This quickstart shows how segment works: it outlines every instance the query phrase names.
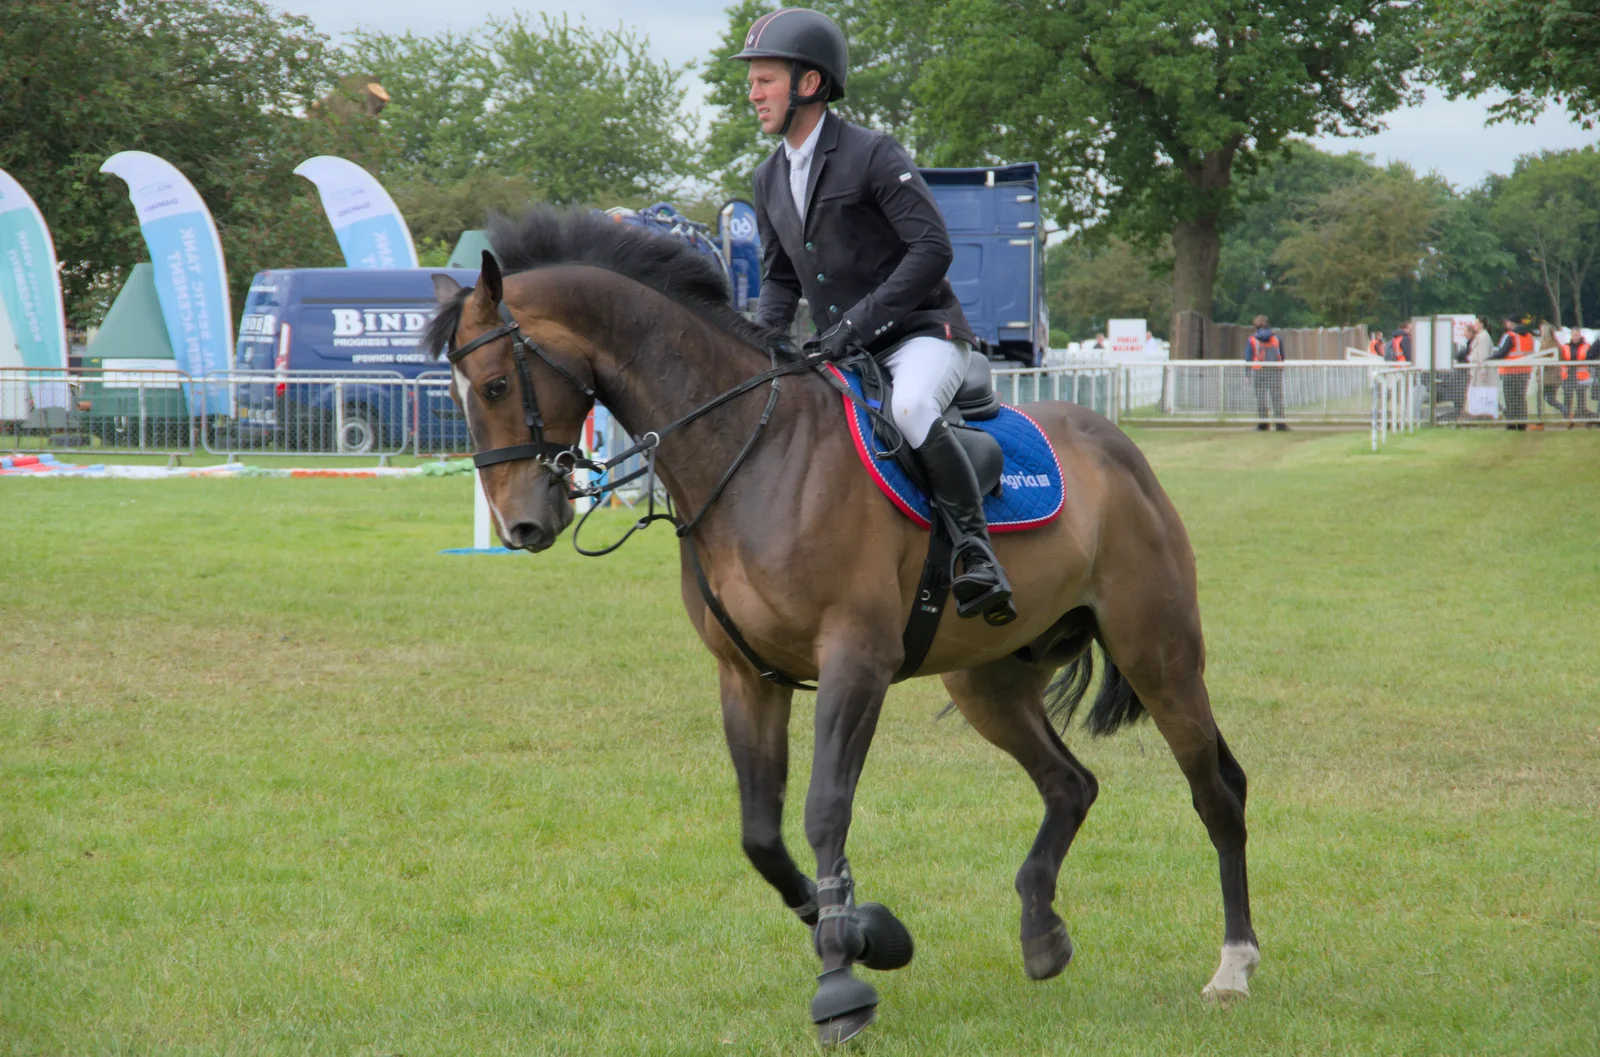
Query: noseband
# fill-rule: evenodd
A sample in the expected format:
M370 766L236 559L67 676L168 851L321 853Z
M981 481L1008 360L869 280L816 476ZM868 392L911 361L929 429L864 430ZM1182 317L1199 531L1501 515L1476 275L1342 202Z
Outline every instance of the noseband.
M512 348L522 399L524 421L530 435L529 442L477 452L473 456L474 466L480 469L505 462L535 460L559 478L567 479L583 459L579 444L562 445L544 440L544 425L533 386L527 356L529 352L537 356L586 397L595 398L595 390L558 363L541 346L525 337L507 306L503 302L498 306L503 325L478 337L461 347L447 350L447 358L453 366L481 346L508 336L512 339ZM464 409L467 394L461 393Z

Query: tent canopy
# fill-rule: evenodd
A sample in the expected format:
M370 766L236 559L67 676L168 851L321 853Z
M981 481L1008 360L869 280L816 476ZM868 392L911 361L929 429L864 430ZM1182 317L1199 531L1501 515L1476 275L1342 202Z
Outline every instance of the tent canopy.
M484 231L475 229L463 231L447 263L447 267L479 269L482 263L482 252L492 249Z
M145 262L136 264L85 353L86 357L108 359L175 359L157 295L152 264Z

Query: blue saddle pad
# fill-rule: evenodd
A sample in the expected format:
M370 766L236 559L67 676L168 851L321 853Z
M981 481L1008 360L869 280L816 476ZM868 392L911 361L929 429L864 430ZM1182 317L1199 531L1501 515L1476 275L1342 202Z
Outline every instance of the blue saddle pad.
M1058 460L1045 434L1031 418L1007 405L992 419L967 423L994 436L1000 443L1005 457L1001 496L987 496L983 504L991 532L1020 531L1044 525L1058 517L1064 505L1064 489ZM909 518L924 529L931 526L932 506L926 494L909 477L893 457L877 459L878 446L871 417L861 405L841 395L855 447L864 466L887 497ZM861 379L855 372L844 372L829 366L860 398L863 394Z

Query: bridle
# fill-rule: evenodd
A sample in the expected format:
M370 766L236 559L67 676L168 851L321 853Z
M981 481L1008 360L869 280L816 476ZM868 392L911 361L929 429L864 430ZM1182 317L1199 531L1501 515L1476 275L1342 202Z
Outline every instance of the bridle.
M478 469L511 461L536 460L564 485L568 499L601 497L640 477L647 478L648 509L622 537L610 546L589 550L578 541L583 526L601 503L592 504L573 531L573 546L582 555L594 557L615 552L636 532L657 521L669 521L685 544L704 601L731 641L764 678L791 689L816 690L764 661L743 637L713 591L703 569L692 534L751 453L771 419L778 400L781 377L819 368L824 361L817 355L801 355L779 364L780 344L768 345L767 352L774 367L743 381L703 403L602 463L586 457L577 443L564 445L544 440L544 425L532 384L527 354L538 356L579 392L593 400L597 391L560 364L546 350L525 336L504 301L498 306L502 325L445 354L452 365L490 342L510 336L522 398L524 421L531 437L528 442L475 453L472 460ZM770 393L764 409L743 445L693 517L681 519L668 496L664 512L656 512L656 458L661 441L707 413L741 395L770 382ZM583 487L574 486L570 477L579 468L592 471L603 480L618 465L642 454L644 466L615 479ZM836 389L865 408L891 430L893 425L880 409L870 407L830 371L819 371Z
M552 474L564 481L569 479L574 470L586 462L577 443L565 445L545 440L543 419L537 401L528 362L528 353L536 355L586 397L592 399L597 395L593 387L572 374L537 343L527 338L503 301L498 308L503 325L487 332L460 347L447 349L447 358L453 366L476 349L501 338L510 337L522 400L524 422L531 436L528 442L476 452L473 456L474 465L479 469L506 462L532 460L541 464ZM460 393L463 408L468 394Z

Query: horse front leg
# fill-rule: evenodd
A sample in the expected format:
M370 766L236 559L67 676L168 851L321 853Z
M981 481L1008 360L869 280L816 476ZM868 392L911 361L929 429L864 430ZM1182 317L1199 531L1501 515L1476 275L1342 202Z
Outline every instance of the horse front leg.
M855 1036L874 1019L878 996L873 986L854 977L851 966L859 962L871 968L894 969L909 962L913 950L910 935L892 913L878 904L857 904L854 897L854 881L845 852L854 795L896 661L886 656L874 656L858 642L824 656L816 705L814 761L806 805L805 829L818 861L818 922L815 947L823 962L811 1011L822 1045L834 1045Z
M817 924L817 892L815 884L796 865L784 843L781 828L788 767L788 730L792 691L763 679L747 665L724 662L719 667L722 715L726 739L739 784L743 850L759 873L777 890L786 905L809 928Z

